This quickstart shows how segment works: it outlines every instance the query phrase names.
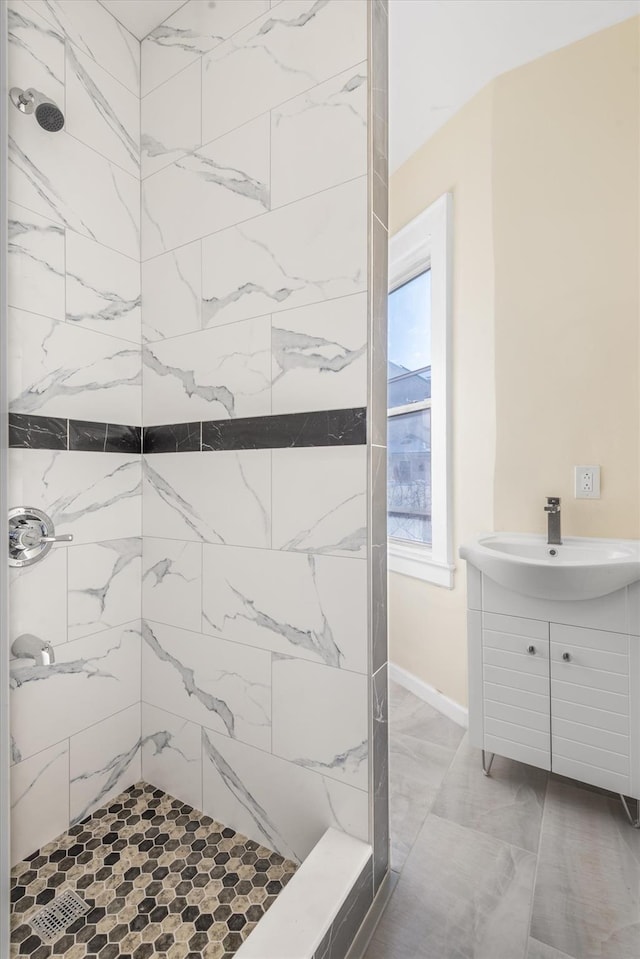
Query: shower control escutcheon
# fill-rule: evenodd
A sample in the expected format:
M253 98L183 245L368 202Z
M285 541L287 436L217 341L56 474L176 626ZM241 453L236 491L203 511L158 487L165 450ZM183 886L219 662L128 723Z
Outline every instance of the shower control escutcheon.
M44 558L55 542L70 542L74 539L72 534L56 535L53 522L47 514L37 508L27 507L17 507L9 510L9 565L13 567L26 567Z

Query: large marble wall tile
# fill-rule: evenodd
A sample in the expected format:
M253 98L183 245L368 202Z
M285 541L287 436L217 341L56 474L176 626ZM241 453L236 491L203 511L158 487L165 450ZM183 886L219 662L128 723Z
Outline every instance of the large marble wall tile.
M409 856L396 890L377 927L367 955L379 959L414 959L418 956L442 957L446 956L475 957L485 959L524 959L527 947L531 901L537 858L528 852L430 815L427 820Z
M142 703L142 779L198 809L202 809L202 768L201 727L156 707Z
M65 231L60 225L13 203L8 203L8 302L9 306L63 320L65 316Z
M367 667L367 636L364 612L367 593L366 564L340 558L205 545L203 580L203 630L223 638L283 655L291 655L314 662L364 673Z
M267 415L271 413L271 321L267 316L149 344L143 349L144 413L145 425Z
M364 293L280 312L274 317L272 323L272 413L302 412L325 409L344 409L367 406L367 297Z
M271 112L271 203L274 208L367 174L367 64L364 62L286 102Z
M135 259L139 259L140 241L140 181L64 131L57 133L54 139L28 117L18 117L29 122L14 124L9 140L9 194L15 202Z
M201 62L197 60L141 100L141 171L143 179L156 172L184 155L192 152L201 145Z
M13 766L11 770L11 860L13 864L22 860L55 837L69 829L69 755L68 742L58 743L30 758Z
M261 214L269 209L269 116L265 115L173 163L142 182L143 260L158 254Z
M208 0L191 0L156 28L141 43L141 79L143 96L171 76L175 74L269 9L269 0L236 0L232 2L212 3Z
M150 342L195 331L201 329L201 243L198 241L142 263L143 339Z
M545 805L543 834L540 846L531 924L531 936L568 955L586 959L635 956L640 940L640 884L638 880L640 857L640 833L630 828L617 798L600 794L569 783L550 779Z
M273 548L356 557L364 557L366 553L367 519L366 515L367 477L367 451L365 446L347 447L321 447L302 449L273 450Z
M359 789L340 783L267 753L203 728L203 809L210 815L286 857L299 862L305 858L327 829L332 826L364 841L368 841L368 801L366 793Z
M217 325L360 292L366 289L367 279L366 177L305 199L206 238L203 242L203 325Z
M140 345L141 339L141 312L140 263L69 230L66 234L66 319L77 326L118 337Z
M13 504L27 503L47 512L53 520L58 534L71 533L74 537L74 544L93 543L113 538L122 538L140 535L141 464L139 455L109 454L86 452L67 452L16 449L9 451L9 502Z
M65 50L63 36L52 25L33 10L25 0L9 0L7 7L8 33L8 57L11 82L9 86L15 85L25 89L31 87L43 91L62 107L64 103L64 82ZM10 123L16 123L23 119L16 109Z
M141 406L141 353L131 343L23 311L9 310L9 403L13 412L83 419L126 424L139 422Z
M140 70L140 43L107 10L94 0L29 0L29 5L52 24L82 52L88 55L135 94L139 94Z
M203 62L203 142L207 142L234 127L366 59L366 0L330 0L325 5L309 0L283 0L276 10L266 14L211 51ZM220 97L220 90L226 91L224 97Z
M148 619L200 632L202 616L202 545L198 543L156 538L146 536L143 543L142 594L143 616Z
M67 642L67 548L56 545L44 559L34 565L19 569L13 568L9 570L9 640L11 644L22 633L30 633L55 645Z
M266 750L271 747L271 654L159 623L143 621L142 701L169 711L191 721L199 723L233 738Z
M338 781L366 790L368 786L368 682L366 676L297 659L276 657L273 663L272 677L273 689L273 753L283 758Z
M140 703L136 704L79 733L70 739L70 820L72 824L77 823L133 784L141 780L141 755L140 750L141 730Z
M90 57L83 54L71 44L66 45L66 111L65 124L68 132L134 176L140 176L140 102L137 96L116 80Z
M20 755L26 758L139 701L140 695L140 641L139 624L130 624L56 647L56 662L48 666L35 666L17 660L12 664L10 674L12 735Z
M68 549L68 598L69 640L75 639L132 621L141 615L141 538L135 537L82 546L73 546Z
M252 451L205 453L163 453L144 457L144 535L223 544L268 547L271 539L270 506L271 498L270 451Z

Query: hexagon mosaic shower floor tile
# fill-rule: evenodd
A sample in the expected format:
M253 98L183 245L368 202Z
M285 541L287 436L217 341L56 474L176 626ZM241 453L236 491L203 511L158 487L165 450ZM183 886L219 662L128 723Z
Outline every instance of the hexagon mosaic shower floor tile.
M140 782L80 823L15 866L12 871L12 917L11 958L46 959L50 957L116 959L231 959L294 873L297 865L150 785ZM68 924L53 943L45 943L30 925L32 918L67 890L74 890L90 906L86 913Z

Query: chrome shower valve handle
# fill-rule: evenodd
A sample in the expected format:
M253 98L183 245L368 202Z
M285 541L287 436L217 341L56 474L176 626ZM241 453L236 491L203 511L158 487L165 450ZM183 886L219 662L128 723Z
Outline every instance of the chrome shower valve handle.
M56 535L53 522L47 514L37 508L27 507L17 507L9 511L9 565L15 567L24 567L43 559L56 542L73 542L73 534Z

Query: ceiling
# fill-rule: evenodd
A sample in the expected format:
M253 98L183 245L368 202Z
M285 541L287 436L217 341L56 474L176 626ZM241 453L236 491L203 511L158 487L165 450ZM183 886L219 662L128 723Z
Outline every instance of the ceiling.
M390 169L395 170L410 156L469 99L491 80L500 74L640 12L640 0L390 0Z
M100 0L103 6L124 26L137 38L141 40L152 30L183 5L187 0Z

